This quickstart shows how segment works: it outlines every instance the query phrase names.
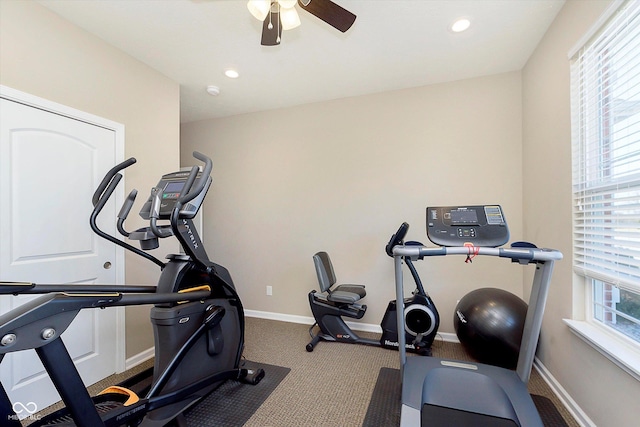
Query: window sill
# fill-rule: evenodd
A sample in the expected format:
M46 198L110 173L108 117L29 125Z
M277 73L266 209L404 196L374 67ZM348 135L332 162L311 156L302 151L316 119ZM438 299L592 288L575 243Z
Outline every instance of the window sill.
M640 351L639 347L631 343L626 342L624 338L618 337L613 333L607 331L601 328L584 321L579 321L568 319L563 319L573 333L585 341L614 363L619 367L631 375L640 382Z

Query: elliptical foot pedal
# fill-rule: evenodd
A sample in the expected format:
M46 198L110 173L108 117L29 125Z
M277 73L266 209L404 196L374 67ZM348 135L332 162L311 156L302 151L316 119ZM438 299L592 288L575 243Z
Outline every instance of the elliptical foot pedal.
M145 413L147 402L139 399L137 395L131 391L123 387L117 386L111 386L92 398L95 407L98 414L103 415L108 413L115 414L113 418L120 417L123 423L132 422L131 425L138 425L140 421L134 421ZM54 412L39 419L30 425L37 427L62 426L76 426L71 414L69 408L65 407Z
M256 385L263 379L265 375L265 371L261 368L255 369L250 369L242 368L240 374L239 380L243 383L252 385Z

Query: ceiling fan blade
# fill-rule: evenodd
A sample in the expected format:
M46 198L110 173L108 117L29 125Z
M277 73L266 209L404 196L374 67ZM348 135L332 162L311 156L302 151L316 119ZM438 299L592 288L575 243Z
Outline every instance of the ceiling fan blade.
M340 31L344 33L352 26L356 18L356 15L348 11L330 0L298 0L299 6Z
M272 46L279 45L281 37L282 31L282 25L280 19L280 15L279 11L271 11L266 17L263 23L262 36L261 41L261 45L268 46ZM269 27L271 23L271 29Z

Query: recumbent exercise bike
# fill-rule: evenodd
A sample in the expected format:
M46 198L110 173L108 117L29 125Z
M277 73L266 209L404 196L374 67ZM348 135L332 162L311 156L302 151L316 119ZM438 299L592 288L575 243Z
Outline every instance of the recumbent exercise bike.
M381 323L382 334L379 340L370 339L358 336L344 321L343 317L361 319L367 310L367 306L358 302L366 296L365 285L343 284L335 286L337 279L329 255L325 252L318 252L313 257L320 291L313 290L307 295L315 322L309 329L311 340L306 346L307 351L312 352L320 340L376 346L397 350L399 345L398 326L396 320L397 304L395 300L389 302ZM404 344L407 351L427 356L431 356L431 348L439 327L439 315L434 303L425 290L421 280L410 258L405 258L405 262L409 268L416 286L412 296L404 300L403 319ZM392 246L387 245L386 254L392 257ZM404 244L422 246L420 242L407 242ZM408 230L409 225L403 222L403 226ZM314 333L315 326L319 328L318 332Z
M149 226L130 232L125 231L124 224L138 192L134 189L126 199L118 215L117 229L124 236L140 242L142 250L103 232L96 224L96 219L122 178L120 171L137 162L131 158L112 168L106 175L93 195L93 211L90 219L91 229L100 236L157 264L162 270L157 286L45 285L30 283L0 282L0 294L44 294L0 316L0 363L6 353L29 349L35 350L65 404L65 408L35 422L31 426L163 426L173 422L184 426L183 412L227 380L232 379L255 385L266 375L262 369L245 369L241 362L244 345L244 316L243 307L227 268L210 261L192 220L199 210L211 183L212 161L206 156L195 151L193 156L205 164L201 173L196 165L189 171L174 172L163 176L140 211L140 216L149 221ZM151 313L155 344L155 356L152 381L137 392L121 386L110 387L96 397L91 398L60 336L82 309L137 305L154 304ZM185 253L168 255L166 264L143 250L158 248L158 239L176 236ZM22 426L3 387L0 383L0 419L9 426ZM160 220L168 220L169 224L159 225Z

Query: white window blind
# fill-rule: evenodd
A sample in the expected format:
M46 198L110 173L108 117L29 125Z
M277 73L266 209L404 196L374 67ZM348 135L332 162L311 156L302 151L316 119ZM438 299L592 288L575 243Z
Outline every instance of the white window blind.
M580 48L572 59L572 141L573 159L574 269L578 274L640 293L640 1L630 1L625 3L606 25Z

